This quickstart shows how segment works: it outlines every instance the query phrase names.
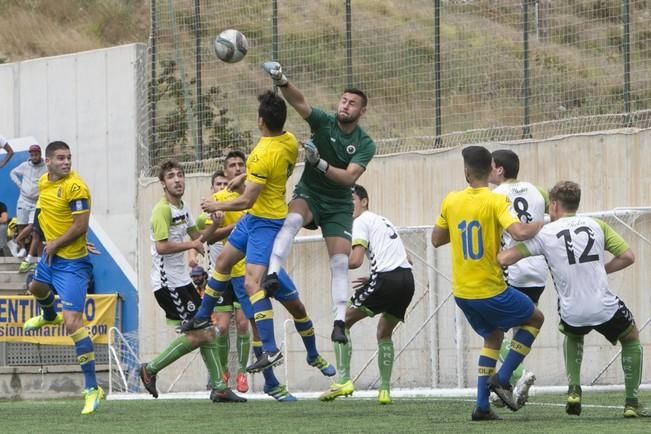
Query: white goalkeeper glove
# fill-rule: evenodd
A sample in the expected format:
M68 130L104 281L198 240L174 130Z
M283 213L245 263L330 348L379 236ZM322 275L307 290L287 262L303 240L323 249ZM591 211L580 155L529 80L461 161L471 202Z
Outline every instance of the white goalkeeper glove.
M288 83L287 77L283 74L282 70L282 66L278 62L272 61L268 61L263 64L263 68L270 76L276 86L281 87L286 87Z
M305 152L305 158L307 162L315 167L316 169L325 174L329 168L329 163L320 157L318 150L311 140L303 144L303 148Z

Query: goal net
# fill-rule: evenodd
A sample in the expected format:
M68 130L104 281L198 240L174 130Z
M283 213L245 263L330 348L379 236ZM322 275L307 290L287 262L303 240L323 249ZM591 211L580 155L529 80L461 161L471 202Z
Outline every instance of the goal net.
M451 267L448 247L435 249L430 245L431 226L401 228L399 232L413 263L416 291L405 320L394 332L395 360L391 387L414 393L436 394L449 389L458 393L476 385L476 364L482 341L472 330L451 296ZM623 236L635 253L637 261L633 266L609 276L611 287L633 312L639 329L642 345L646 351L651 351L651 308L648 264L651 257L651 208L617 208L607 211L587 213L593 217L601 219ZM297 238L287 269L294 279L315 327L319 352L334 364L335 358L329 337L332 318L329 284L330 274L326 249L321 238L312 236ZM524 366L537 374L537 389L566 386L561 333L557 329L558 319L555 290L550 278L539 304L547 319ZM315 393L326 389L331 381L305 363L305 350L291 320L281 306L274 304L276 338L285 355L285 364L275 370L277 375L291 390ZM611 346L599 333L593 332L585 338L582 384L600 386L623 385L624 379L618 354L620 346ZM351 373L358 391L376 389L379 376L376 355L376 318L360 321L351 330L353 353ZM111 348L111 387L114 392L141 392L137 373L137 337L115 334ZM159 391L164 392L205 390L207 374L198 357L193 361L191 354L160 374ZM264 384L261 375L249 376L252 392L259 392ZM651 383L651 366L647 363L643 370L643 383ZM351 274L351 279L366 273L365 265ZM231 345L231 368L235 363L234 345ZM152 338L141 335L140 340ZM166 338L171 341L173 334Z

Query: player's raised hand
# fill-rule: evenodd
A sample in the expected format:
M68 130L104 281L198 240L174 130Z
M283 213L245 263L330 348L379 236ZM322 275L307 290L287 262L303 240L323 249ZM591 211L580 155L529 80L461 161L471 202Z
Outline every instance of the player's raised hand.
M218 204L219 203L214 200L206 198L202 198L200 204L201 207L204 212L211 214L220 210L218 208Z
M308 163L314 166L323 173L326 173L329 167L329 163L321 158L317 148L313 142L310 140L303 144L303 148L305 152L305 158Z
M194 250L201 255L205 255L205 251L203 242L202 237L200 237L192 241L193 246Z
M288 80L283 73L281 64L277 62L273 61L268 61L263 64L263 68L270 76L276 86L281 87L287 86Z

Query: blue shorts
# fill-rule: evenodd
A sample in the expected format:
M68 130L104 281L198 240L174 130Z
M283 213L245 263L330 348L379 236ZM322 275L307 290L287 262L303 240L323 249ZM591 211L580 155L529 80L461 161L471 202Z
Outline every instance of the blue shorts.
M39 261L34 276L34 280L47 285L54 289L60 298L64 311L83 312L88 286L92 276L92 264L87 256L78 259L70 260L54 256L50 265L47 264L44 252Z
M282 269L278 274L280 286L274 295L274 298L280 302L289 302L299 299L299 294L293 282L284 269ZM247 319L252 319L254 314L253 309L245 290L244 281L244 277L231 278L232 287L236 297L240 304L242 311Z
M498 328L505 331L513 327L519 326L525 323L530 318L534 311L535 305L529 297L521 292L511 287L507 287L505 291L491 298L471 300L469 299L463 299L455 297L455 301L458 306L464 313L472 328L481 336L485 338Z
M228 243L240 251L244 253L247 264L268 266L274 241L277 234L283 225L284 219L264 219L247 214L238 221L234 229L228 238Z

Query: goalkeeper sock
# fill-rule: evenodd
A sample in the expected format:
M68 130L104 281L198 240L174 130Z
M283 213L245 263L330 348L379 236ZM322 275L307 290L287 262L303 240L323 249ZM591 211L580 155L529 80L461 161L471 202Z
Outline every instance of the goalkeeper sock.
M272 253L269 261L268 274L274 273L278 273L285 264L290 253L293 243L295 237L302 227L303 225L303 219L300 214L290 212L286 217L282 227L279 232L278 232L274 241Z

